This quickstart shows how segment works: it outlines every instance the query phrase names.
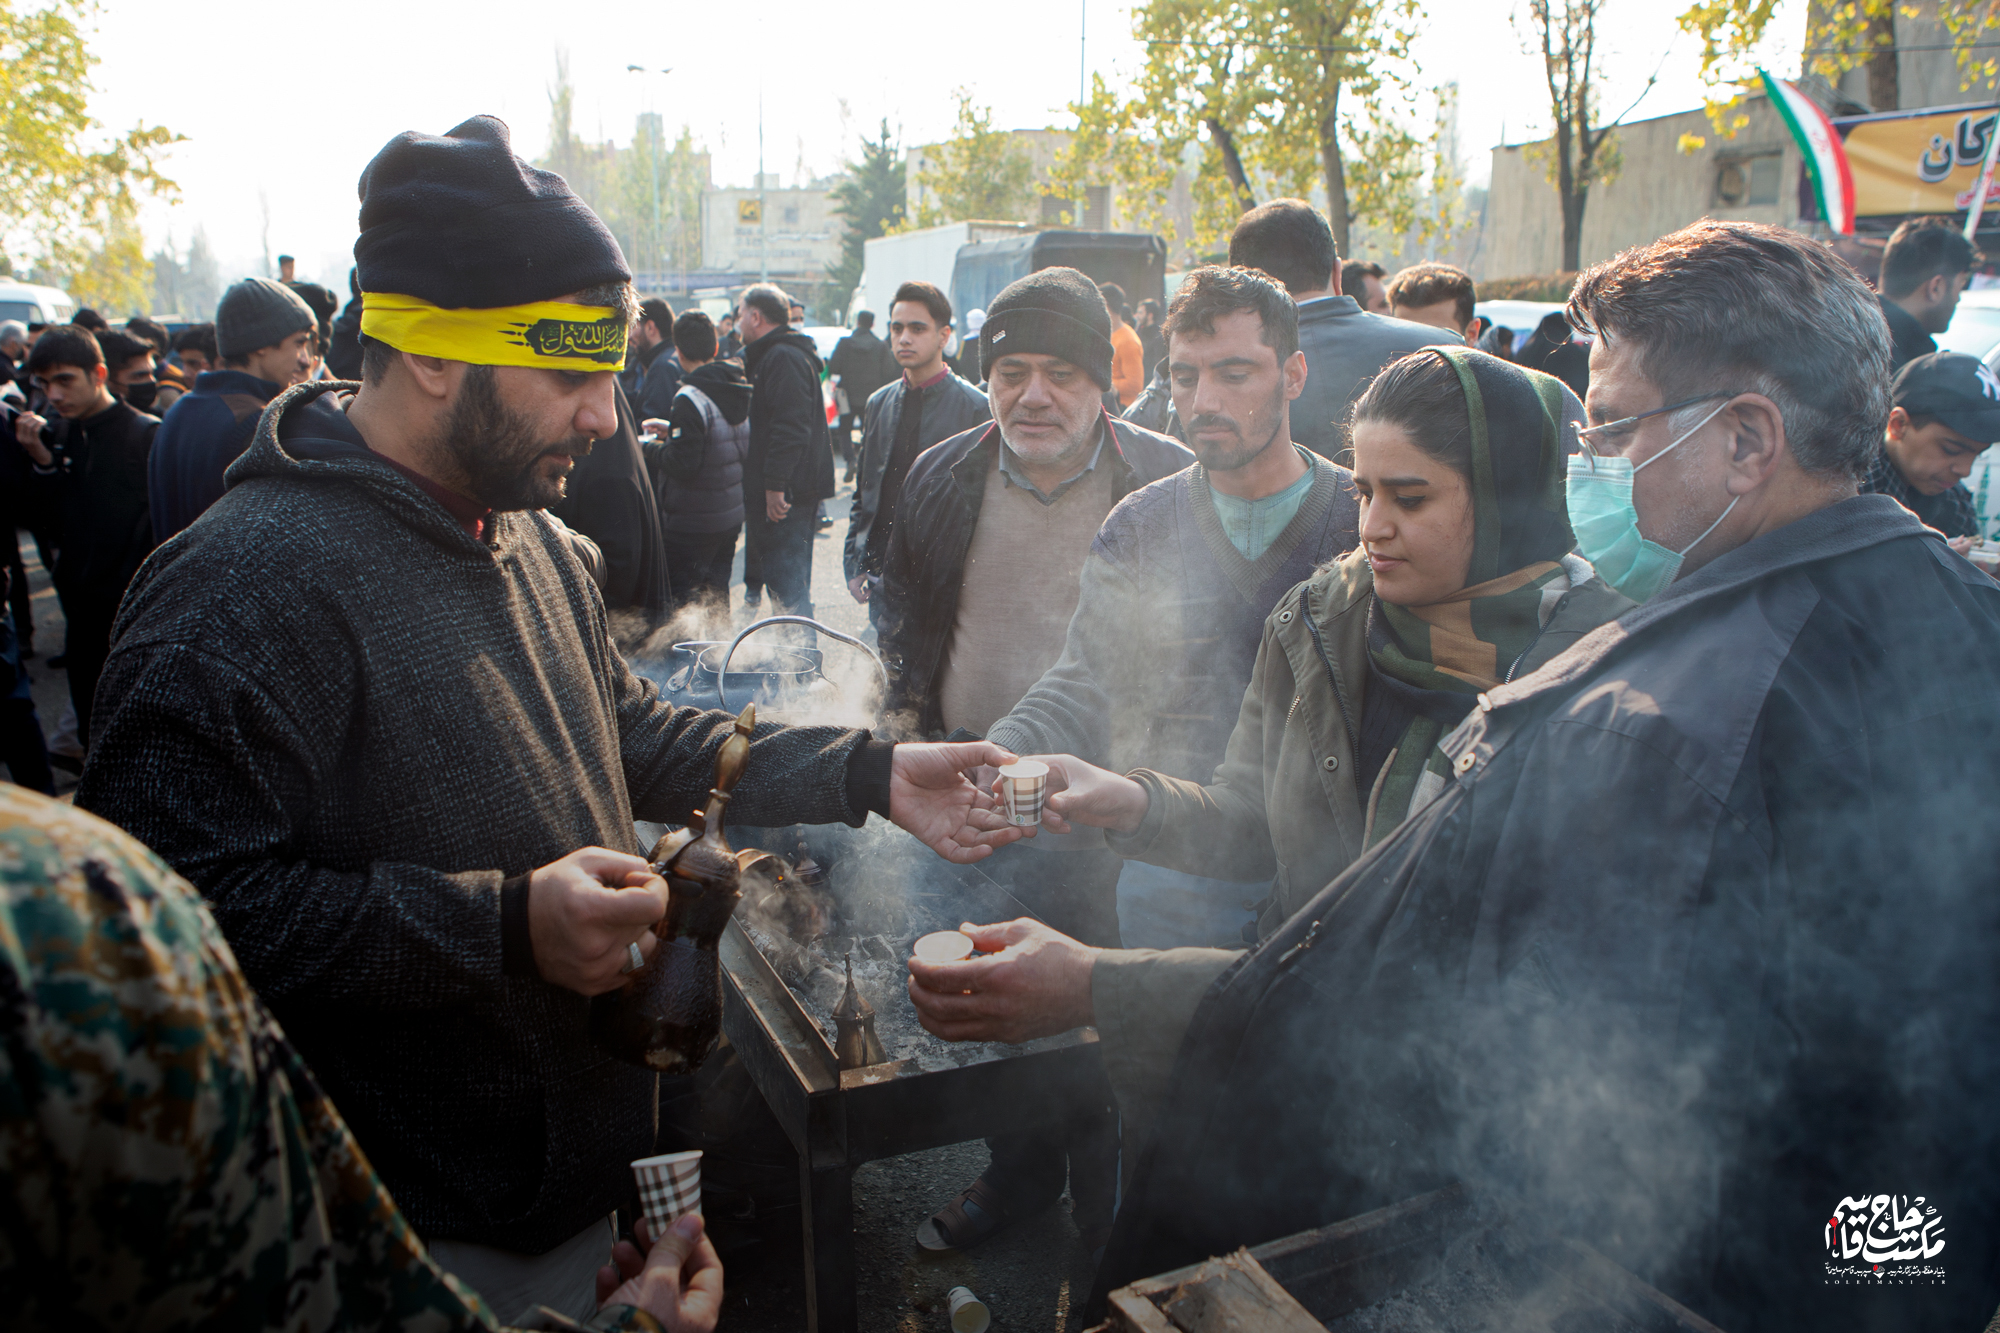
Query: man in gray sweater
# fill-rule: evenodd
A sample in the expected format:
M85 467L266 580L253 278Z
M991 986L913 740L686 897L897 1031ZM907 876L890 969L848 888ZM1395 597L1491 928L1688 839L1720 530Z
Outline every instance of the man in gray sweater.
M364 289L364 384L306 383L273 402L212 516L164 546L127 593L100 692L104 722L76 800L142 839L205 894L247 976L292 1035L431 1252L507 1317L536 1302L587 1318L613 1240L606 1218L632 1188L628 1162L653 1151L655 1076L598 1051L586 1025L591 1000L654 950L666 889L639 854L633 819L683 822L708 788L730 718L666 705L612 647L602 600L546 506L561 497L575 458L616 427L614 383L635 301L617 243L560 178L518 160L500 122L480 116L444 135L401 134L366 169L356 255ZM768 825L890 817L954 860L979 859L985 849L955 840L977 795L959 769L1007 758L993 745L891 747L860 730L759 726L731 820Z

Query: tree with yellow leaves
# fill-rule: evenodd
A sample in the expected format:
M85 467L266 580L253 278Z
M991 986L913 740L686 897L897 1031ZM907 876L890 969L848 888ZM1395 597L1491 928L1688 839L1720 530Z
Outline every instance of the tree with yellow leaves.
M69 289L81 300L115 309L139 309L149 292L150 270L137 224L138 205L145 195L173 195L176 186L159 171L160 156L180 137L161 127L141 125L107 137L89 112L90 70L96 63L84 34L97 8L90 0L55 0L33 7L0 0L0 235L19 248L5 258Z

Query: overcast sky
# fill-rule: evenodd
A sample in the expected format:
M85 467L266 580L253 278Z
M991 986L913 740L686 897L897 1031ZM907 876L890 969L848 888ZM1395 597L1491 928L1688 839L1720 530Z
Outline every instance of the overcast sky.
M557 48L567 50L579 133L629 142L636 113L655 108L713 152L716 184L750 184L757 165L760 90L766 169L785 178L834 171L885 115L907 144L936 140L951 129L954 88L965 86L1007 129L1071 124L1065 105L1078 95L1080 34L1090 68L1115 80L1139 68L1144 51L1130 36L1129 7L1099 0L1040 0L910 11L888 6L776 0L737 4L528 3L518 0L446 5L427 0L344 0L328 5L212 0L194 5L108 4L93 45L102 58L92 110L109 128L160 122L185 135L168 168L183 190L178 206L149 210L145 225L154 244L170 233L180 248L199 222L233 278L260 268L265 250L297 254L302 274L344 291L361 169L387 139L406 128L442 132L469 115L489 111L508 121L524 156L543 149ZM1550 117L1538 58L1525 54L1510 0L1430 0L1419 56L1426 84L1457 80L1461 90L1461 142L1469 181L1484 181L1491 146L1544 135ZM1697 44L1673 31L1682 0L1609 0L1602 43L1609 110L1623 110L1657 67L1662 79L1634 113L1637 118L1698 106ZM628 73L627 64L672 68L668 75Z

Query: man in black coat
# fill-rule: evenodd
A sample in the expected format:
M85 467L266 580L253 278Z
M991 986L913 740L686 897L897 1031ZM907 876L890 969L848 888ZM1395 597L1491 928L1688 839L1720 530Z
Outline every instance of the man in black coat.
M1463 340L1453 332L1379 314L1340 289L1343 273L1329 223L1308 201L1283 198L1251 210L1238 221L1230 240L1229 265L1261 269L1282 282L1299 306L1299 344L1310 370L1305 390L1291 408L1293 439L1326 458L1338 460L1346 447L1344 424L1349 406L1384 365L1427 346L1459 346ZM1362 277L1376 294L1383 290L1380 277ZM1380 274L1379 265L1359 265Z
M858 455L853 433L860 420L865 405L876 391L896 378L900 368L890 348L874 331L875 313L864 309L856 314L853 331L838 341L827 363L827 370L845 397L847 408L840 416L834 444L847 469L846 481L855 480Z
M503 123L478 116L443 136L409 132L394 139L365 170L356 256L364 289L364 382L307 382L272 403L215 509L149 561L123 606L78 804L130 830L204 893L248 978L284 1024L434 1256L500 1310L544 1303L587 1319L613 1238L608 1219L633 1189L628 1162L655 1150L655 1076L600 1052L589 1031L590 997L615 989L655 948L667 890L641 857L633 819L685 820L711 783L731 718L668 705L618 655L601 598L564 528L541 510L561 498L577 457L618 429L615 379L635 303L616 241L560 178L515 158ZM895 748L860 730L758 726L730 818L741 823L850 822L880 811L965 860L986 854L953 841L976 795L953 766L1006 760L996 746Z
M980 349L996 420L944 440L919 456L902 488L883 573L880 642L891 683L885 714L909 735L979 735L1004 716L1058 658L1079 596L1079 574L1106 515L1131 492L1189 466L1194 455L1173 441L1112 418L1100 401L1112 382L1111 316L1095 283L1074 268L1050 268L1017 280L995 297L983 326ZM1053 1201L1068 1183L1087 1250L1097 1248L1108 1228L1114 1199L1116 1127L1099 1106L1074 1108L1065 1131L995 1136L988 1170L919 1227L919 1244L930 1250L966 1248ZM1041 918L1095 945L1118 942L1115 888L1122 862L1097 839L1078 837L1007 849L987 870Z
M1588 453L1571 457L1568 509L1582 552L1613 585L1645 602L1526 677L1492 689L1444 744L1455 778L1220 980L1196 1011L1098 1281L1098 1292L1179 1264L1342 1219L1460 1180L1549 1244L1580 1239L1725 1329L1978 1329L2000 1299L2000 1069L1990 1037L2000 1026L1999 826L1986 795L2000 788L2000 589L1888 497L1855 493L1889 410L1889 343L1872 292L1821 244L1774 226L1704 221L1584 273L1569 301L1574 322L1594 334ZM1091 1019L1093 956L1025 925L1019 946L966 981L978 1031L1012 1040ZM1029 994L1065 1012L1032 1023L998 1021Z
M1939 217L1907 218L1892 234L1883 252L1879 283L1881 311L1889 326L1893 373L1914 358L1938 351L1933 335L1949 330L1960 296L1969 284L1972 269L1984 258L1952 218Z
M745 469L746 559L755 559L775 612L811 616L812 543L816 531L818 502L834 494L834 468L820 383L822 365L811 337L789 326L790 299L776 286L758 284L746 289L737 309L737 328L745 340L744 367L753 385L748 456Z
M15 439L31 464L30 489L41 512L59 514L58 555L53 577L65 617L67 673L80 739L89 746L95 692L109 647L113 620L128 582L154 546L147 495L148 457L160 419L138 411L112 393L105 361L96 337L74 325L47 329L31 351L25 366L62 424L45 435L48 420L29 411L15 417Z

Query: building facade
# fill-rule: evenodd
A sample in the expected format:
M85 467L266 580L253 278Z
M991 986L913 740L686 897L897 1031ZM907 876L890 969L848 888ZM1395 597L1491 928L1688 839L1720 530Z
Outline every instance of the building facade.
M1756 97L1740 107L1749 123L1728 140L1716 134L1705 113L1699 109L1619 126L1615 138L1621 168L1612 180L1592 186L1583 217L1580 259L1585 268L1706 217L1800 227L1801 158L1780 116L1765 97ZM1552 141L1499 146L1492 150L1492 177L1479 242L1470 267L1476 280L1556 274L1561 266L1562 223L1559 197L1550 178ZM1703 147L1684 153L1683 135L1704 137Z

